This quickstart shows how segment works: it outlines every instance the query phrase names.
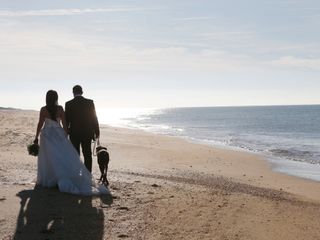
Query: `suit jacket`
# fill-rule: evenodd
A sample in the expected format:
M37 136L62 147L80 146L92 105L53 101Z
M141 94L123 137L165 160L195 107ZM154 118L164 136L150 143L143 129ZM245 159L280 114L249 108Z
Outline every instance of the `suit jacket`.
M66 102L65 106L66 122L68 128L68 132L70 136L75 137L81 139L94 139L95 137L100 135L98 119L97 118L94 104L93 100L87 99L81 96L78 96L73 99L67 102Z

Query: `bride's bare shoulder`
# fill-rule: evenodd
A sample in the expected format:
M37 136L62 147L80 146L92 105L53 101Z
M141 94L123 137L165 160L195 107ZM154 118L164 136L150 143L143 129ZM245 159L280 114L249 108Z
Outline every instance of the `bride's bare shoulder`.
M58 108L58 112L63 112L64 110L62 106L60 105L58 105L57 108Z
M64 110L62 106L58 105L57 116L58 118L62 118L64 114Z
M41 106L40 113L41 114L47 113L47 109L46 106L43 106L42 108Z
M43 106L40 110L40 117L45 118L49 116L48 110L47 110L46 106Z

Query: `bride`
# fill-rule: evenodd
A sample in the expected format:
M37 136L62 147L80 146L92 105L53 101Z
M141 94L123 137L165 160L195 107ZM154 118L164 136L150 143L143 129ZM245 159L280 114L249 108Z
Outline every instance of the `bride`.
M44 187L52 187L57 186L61 192L83 195L96 195L109 193L108 189L104 186L96 183L95 182L91 174L81 161L77 152L67 137L67 130L64 111L62 107L58 105L58 96L57 91L49 90L46 95L46 106L42 107L40 111L40 115L34 142L38 144L38 138L40 134L40 148L38 158L37 184L38 184Z

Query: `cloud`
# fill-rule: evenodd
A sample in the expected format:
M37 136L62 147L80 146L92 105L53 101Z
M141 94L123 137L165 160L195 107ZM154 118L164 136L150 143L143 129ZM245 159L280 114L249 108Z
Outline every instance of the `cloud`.
M299 58L292 56L285 56L275 60L271 61L271 65L279 67L295 68L295 69L299 68L300 69L316 70L320 70L320 59L318 58Z
M104 74L112 72L146 72L161 73L165 72L190 73L228 72L241 69L247 66L252 67L251 59L248 59L243 56L237 56L213 49L191 50L187 47L177 46L141 46L129 43L116 41L116 39L109 39L89 36L60 31L37 29L25 31L21 29L1 28L0 33L0 39L0 70L9 74L15 73L15 69L19 69L19 72L32 72L32 74L41 72L54 73L58 68L61 73L84 71Z
M75 8L69 9L55 9L33 10L14 11L6 10L0 10L0 17L29 17L40 16L38 17L45 16L58 16L75 15L88 14L95 13L116 12L126 12L137 11L148 10L144 8L117 7L113 8L91 8L79 9Z
M199 34L199 36L209 39L214 40L229 40L234 41L251 39L255 37L254 32L246 31L217 31L213 32L208 32Z
M201 20L199 21L204 20L213 20L217 18L215 17L188 17L184 18L176 18L172 20L179 21L197 21Z

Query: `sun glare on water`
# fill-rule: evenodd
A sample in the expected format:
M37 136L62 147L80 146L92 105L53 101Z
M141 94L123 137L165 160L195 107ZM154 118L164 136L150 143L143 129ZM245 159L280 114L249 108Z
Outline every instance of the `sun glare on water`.
M106 124L108 125L122 127L129 126L131 121L135 120L145 118L149 115L154 113L157 110L153 108L97 108L97 114L99 121L100 124Z

